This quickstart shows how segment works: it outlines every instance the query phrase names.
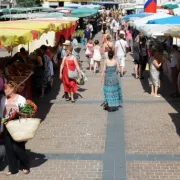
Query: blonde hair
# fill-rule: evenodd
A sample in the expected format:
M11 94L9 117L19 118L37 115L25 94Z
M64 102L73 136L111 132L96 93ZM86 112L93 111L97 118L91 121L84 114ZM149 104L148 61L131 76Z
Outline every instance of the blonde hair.
M73 49L71 45L67 46L66 45L66 50L69 50L72 54Z
M17 93L19 87L18 84L13 81L9 81L4 85L5 89L7 87L13 88L13 92L16 93Z
M105 34L110 35L110 30L106 30L105 33Z

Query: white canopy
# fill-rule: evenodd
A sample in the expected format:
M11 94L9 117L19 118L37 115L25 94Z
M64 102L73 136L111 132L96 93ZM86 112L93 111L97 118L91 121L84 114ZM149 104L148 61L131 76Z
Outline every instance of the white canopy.
M170 17L171 15L164 13L158 13L154 14L150 16L145 17L140 19L138 19L133 22L133 25L138 31L140 27L143 26L150 20L158 19L163 18Z
M180 16L180 8L177 8L173 9L174 16L175 15L176 15Z
M164 25L154 24L146 24L144 25L139 27L139 31L143 33L145 35L149 37L157 38L155 37L159 36L163 36L166 31L171 28L176 27L176 25L168 24Z

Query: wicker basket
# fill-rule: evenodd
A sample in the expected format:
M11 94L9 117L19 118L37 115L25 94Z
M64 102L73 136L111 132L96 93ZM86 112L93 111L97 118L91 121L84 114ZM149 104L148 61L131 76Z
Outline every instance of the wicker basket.
M36 118L22 118L20 119L12 120L7 123L6 126L7 129L13 139L18 142L22 142L27 141L33 138L35 134L35 133L38 128L41 121L40 119Z

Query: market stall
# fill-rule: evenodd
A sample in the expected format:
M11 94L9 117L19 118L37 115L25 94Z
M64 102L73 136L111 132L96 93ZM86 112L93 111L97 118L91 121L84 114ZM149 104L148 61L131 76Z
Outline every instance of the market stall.
M138 29L142 26L146 24L149 20L159 19L160 18L171 17L171 15L163 13L157 13L152 15L139 19L138 19L132 22L133 28L134 26L137 30Z
M35 40L38 40L44 34L48 33L49 31L53 31L57 34L61 34L65 36L66 38L70 36L74 31L76 27L77 23L77 19L72 19L74 18L68 19L63 19L63 18L58 20L56 19L50 19L52 20L44 19L39 20L21 21L16 21L6 22L0 23L0 42L2 46L7 48L10 52L13 48L21 44L27 44ZM7 57L3 58L4 60L0 59L0 63L1 67L2 67L6 68L6 72L8 75L8 79L10 79L16 82L19 86L19 93L26 97L27 98L31 99L32 97L32 79L31 77L33 73L34 69L34 67L33 62L29 61L29 58L27 54L27 61L24 63L16 62L12 64L8 65L8 63L12 58L13 57ZM1 64L3 62L7 62L7 63Z

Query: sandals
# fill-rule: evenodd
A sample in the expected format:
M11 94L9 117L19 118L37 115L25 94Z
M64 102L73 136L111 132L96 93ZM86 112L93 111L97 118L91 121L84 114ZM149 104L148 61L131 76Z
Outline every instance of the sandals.
M30 170L28 169L23 169L23 173L27 175L28 174L30 173Z
M13 174L9 171L8 171L4 174L7 176L9 176Z
M23 172L26 175L30 173L30 170L29 169L23 169ZM9 176L14 174L16 174L16 173L12 173L13 172L8 171L5 173L6 176ZM17 172L17 173L19 173Z
M75 100L71 100L72 103L75 103Z
M71 97L67 97L69 98L66 98L66 101L71 101Z

